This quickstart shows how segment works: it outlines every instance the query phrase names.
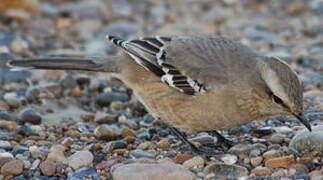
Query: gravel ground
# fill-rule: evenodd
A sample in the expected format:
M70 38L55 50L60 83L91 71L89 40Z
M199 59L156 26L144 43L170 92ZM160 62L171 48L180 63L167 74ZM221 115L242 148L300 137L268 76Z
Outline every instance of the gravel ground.
M45 0L1 0L0 9L0 172L0 179L12 179L19 180L32 179L36 180L81 179L137 180L146 179L156 180L231 179L244 179L323 180L322 158L323 146L323 0L274 1L252 0L223 0L219 1L205 0L196 1L190 0L141 0L101 0L85 1L59 0L55 1ZM279 56L295 69L303 82L306 115L313 127L313 132L309 133L294 117L284 116L274 117L226 130L221 133L239 143L229 149L217 147L223 154L217 157L204 157L192 153L189 148L171 134L167 126L147 113L143 106L121 82L106 75L80 72L48 71L22 71L12 72L5 65L8 59L35 56L103 56L116 54L117 49L104 38L107 33L118 35L125 38L154 35L213 34L227 36L239 40L263 54ZM216 146L217 139L205 133L186 132L188 138L198 145Z

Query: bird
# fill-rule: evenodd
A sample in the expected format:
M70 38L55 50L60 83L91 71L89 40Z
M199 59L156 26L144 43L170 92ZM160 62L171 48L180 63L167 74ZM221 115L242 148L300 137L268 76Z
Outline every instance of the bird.
M8 65L15 68L73 70L78 70L109 73L121 80L124 84L132 89L134 94L150 113L155 117L170 125L173 132L183 141L189 144L193 150L198 150L179 130L198 132L202 131L213 132L221 139L225 139L218 131L242 125L255 120L260 120L271 116L284 115L294 115L311 132L311 126L303 112L303 91L301 83L295 71L285 62L277 57L263 55L236 40L226 37L211 35L177 36L160 36L142 37L134 39L126 40L116 36L107 35L106 38L123 51L114 56L87 58L53 57L45 57L16 59L9 61Z

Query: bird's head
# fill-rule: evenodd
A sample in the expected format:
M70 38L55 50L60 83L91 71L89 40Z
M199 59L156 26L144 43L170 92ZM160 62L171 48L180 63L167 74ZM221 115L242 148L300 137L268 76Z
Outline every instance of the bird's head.
M281 114L289 114L293 115L298 119L311 131L311 127L307 119L303 115L303 89L300 81L297 75L291 68L288 64L276 57L264 57L263 61L261 61L257 64L261 78L265 85L265 92L263 96L265 96L266 101L265 105L267 113L272 115Z

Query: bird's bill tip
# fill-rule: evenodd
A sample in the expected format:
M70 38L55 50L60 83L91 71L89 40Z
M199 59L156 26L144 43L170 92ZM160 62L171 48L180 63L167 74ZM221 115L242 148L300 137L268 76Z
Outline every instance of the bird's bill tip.
M312 131L311 125L310 124L308 120L309 119L306 119L304 115L301 113L298 114L294 113L293 114L306 128L310 131Z

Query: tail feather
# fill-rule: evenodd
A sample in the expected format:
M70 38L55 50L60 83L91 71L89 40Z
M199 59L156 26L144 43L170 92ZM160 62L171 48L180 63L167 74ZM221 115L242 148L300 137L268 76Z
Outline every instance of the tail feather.
M76 70L85 71L106 72L113 72L117 71L117 67L114 59L113 58L109 59L109 58L104 59L94 58L80 58L60 57L46 57L42 58L29 58L14 60L9 61L7 65L13 69L11 70L17 70L36 69L59 70Z

